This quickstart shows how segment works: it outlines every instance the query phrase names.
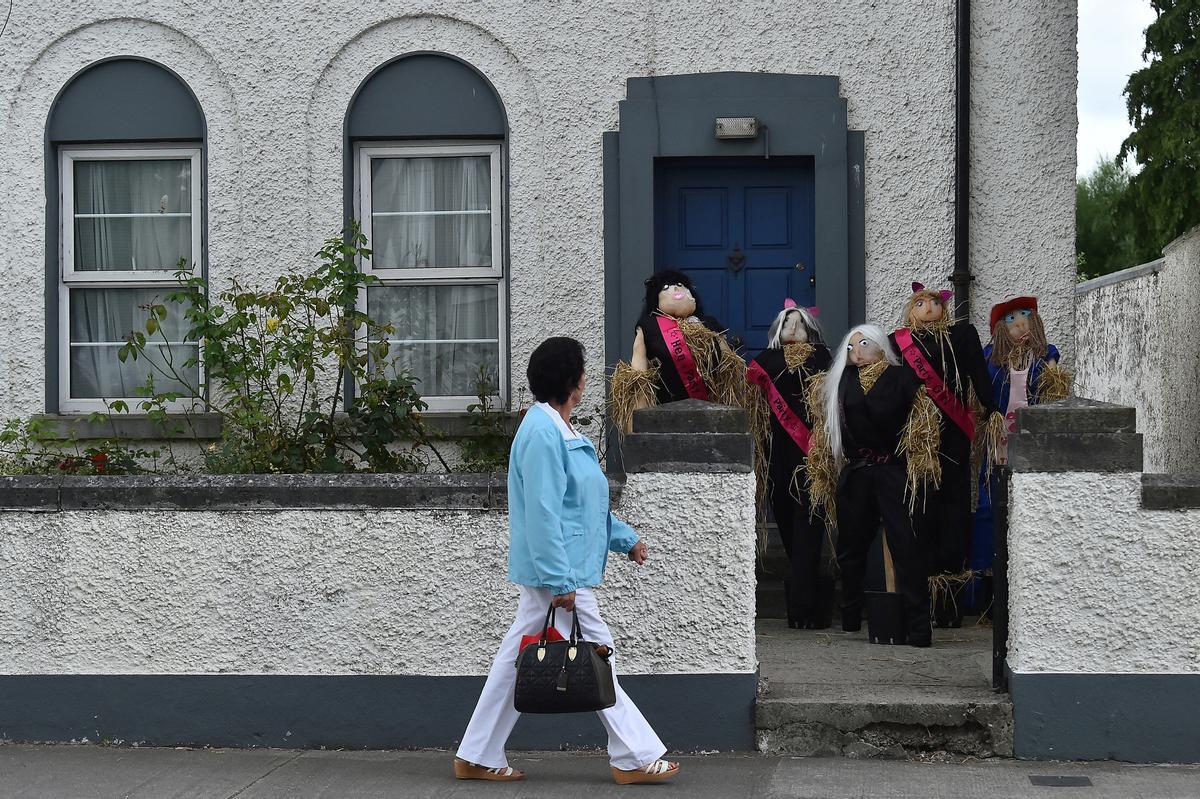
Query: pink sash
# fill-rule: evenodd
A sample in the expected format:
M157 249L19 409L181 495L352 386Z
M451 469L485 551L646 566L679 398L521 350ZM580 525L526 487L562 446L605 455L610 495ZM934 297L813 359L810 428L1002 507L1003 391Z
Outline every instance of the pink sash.
M657 319L660 330L676 369L690 398L709 401L708 391L696 366L695 361L677 321L671 318L659 315Z
M970 411L950 389L923 355L914 340L911 331L903 328L895 332L896 340L906 361L913 369L917 376L923 380L930 396L938 407L961 429L970 440L974 438L974 419Z
M761 388L766 395L769 406L782 427L787 431L798 447L807 455L810 447L810 430L798 416L794 413L769 376L757 361L750 361L747 372L747 380Z

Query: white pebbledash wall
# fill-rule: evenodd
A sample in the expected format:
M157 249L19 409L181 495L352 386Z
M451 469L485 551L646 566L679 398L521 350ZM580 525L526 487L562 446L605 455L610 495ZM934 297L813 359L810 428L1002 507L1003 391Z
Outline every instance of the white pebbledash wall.
M306 510L1 512L4 531L0 543L0 643L5 654L0 675L155 675L184 674L473 676L486 674L501 637L512 623L518 589L506 581L508 535L506 510ZM615 640L621 674L754 675L755 531L753 474L647 474L629 475L617 512L643 534L651 559L641 568L613 554L598 598Z
M1146 472L1200 472L1200 366L1200 358L1189 344L1200 327L1200 228L1194 228L1166 247L1162 261L1084 282L1075 289L1078 348L1076 394L1136 408L1140 430L1144 434Z
M1151 510L1142 507L1142 476L1140 472L1015 472L1012 477L1009 528L1009 667L1017 674L1065 674L1200 675L1200 604L1191 588L1200 570L1200 549L1196 545L1200 510Z
M208 205L210 277L219 286L231 275L267 280L281 270L307 262L322 240L342 225L342 119L355 88L378 65L412 51L443 51L473 64L495 85L509 117L512 364L524 364L534 345L551 332L574 335L586 343L593 371L604 365L601 132L614 129L627 77L734 70L839 75L852 129L866 130L867 315L892 325L912 279L943 287L953 266L954 0L777 0L573 3L404 0L383 4L282 0L261 4L182 4L160 0L83 0L69 4L17 5L0 51L0 316L0 398L5 416L44 411L44 127L57 93L76 72L101 59L132 54L152 59L177 72L197 96L208 125ZM972 316L983 332L989 305L1014 291L1038 293L1051 337L1072 359L1076 2L1003 0L973 3L971 195L971 264L976 276Z

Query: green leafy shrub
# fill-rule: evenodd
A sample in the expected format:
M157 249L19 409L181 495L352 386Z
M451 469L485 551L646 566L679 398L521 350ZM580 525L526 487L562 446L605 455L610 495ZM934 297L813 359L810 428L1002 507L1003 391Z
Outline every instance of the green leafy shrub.
M418 471L427 468L429 453L442 460L419 417L426 407L411 376L389 359L390 325L377 323L356 307L361 290L378 279L359 270L358 263L372 254L355 224L347 236L328 239L317 255L319 263L312 272L284 274L269 289L252 289L236 278L213 297L204 279L182 268L177 274L180 288L167 296L166 302L147 305L144 330L131 332L119 354L120 360L144 358L147 346L167 340L163 324L174 307L182 308L189 326L183 340L199 343L204 363L197 383L196 357L177 364L146 359L153 372L139 409L166 417L168 407L190 397L200 398L181 415L185 424L197 409L221 415L222 441L206 449L205 469L220 473L282 473L368 471ZM184 392L156 392L153 386L153 374L186 387ZM344 414L346 385L359 388Z

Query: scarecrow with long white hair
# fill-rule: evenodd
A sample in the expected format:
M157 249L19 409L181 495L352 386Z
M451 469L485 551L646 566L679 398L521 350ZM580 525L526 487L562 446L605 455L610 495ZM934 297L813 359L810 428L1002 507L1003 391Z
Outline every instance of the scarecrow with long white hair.
M861 629L867 553L881 522L885 531L885 540L894 565L897 591L903 596L907 641L912 646L930 646L931 640L929 583L912 519L927 490L939 485L942 467L938 456L940 431L938 411L920 378L904 367L884 331L877 325L861 324L844 338L818 389L820 415L809 451L809 473L813 497L835 511L838 530L837 555L842 581L842 630L852 632Z
M930 289L915 281L902 313L902 326L889 336L906 367L919 377L937 408L941 433L939 457L942 477L939 487L927 495L916 524L926 559L934 608L934 624L939 627L961 627L963 611L962 590L974 574L967 566L973 526L972 491L973 449L996 452L1003 433L1003 420L994 399L987 365L977 330L967 321L955 322L951 291ZM983 410L977 419L976 404Z
M756 355L748 365L746 380L758 389L752 396L763 409L751 416L769 418L769 423L758 430L759 505L768 498L791 569L790 578L785 581L788 624L793 629L819 629L828 627L832 592L820 589L820 561L825 529L824 512L814 504L809 494L806 465L815 414L810 407L808 396L815 380L828 369L832 358L823 339L816 308L804 308L788 298L769 328L768 348Z

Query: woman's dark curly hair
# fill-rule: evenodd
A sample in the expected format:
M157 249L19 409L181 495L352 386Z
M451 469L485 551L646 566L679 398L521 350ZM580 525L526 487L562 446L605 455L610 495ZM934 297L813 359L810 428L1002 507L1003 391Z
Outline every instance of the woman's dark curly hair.
M680 271L667 269L654 274L644 282L646 290L642 312L642 316L649 316L658 310L658 295L665 286L676 284L682 285L692 293L696 303L695 316L704 317L703 307L699 296L689 277Z
M554 402L561 404L566 402L583 377L585 352L583 345L571 337L551 337L542 342L532 353L527 370L529 386L537 402Z

